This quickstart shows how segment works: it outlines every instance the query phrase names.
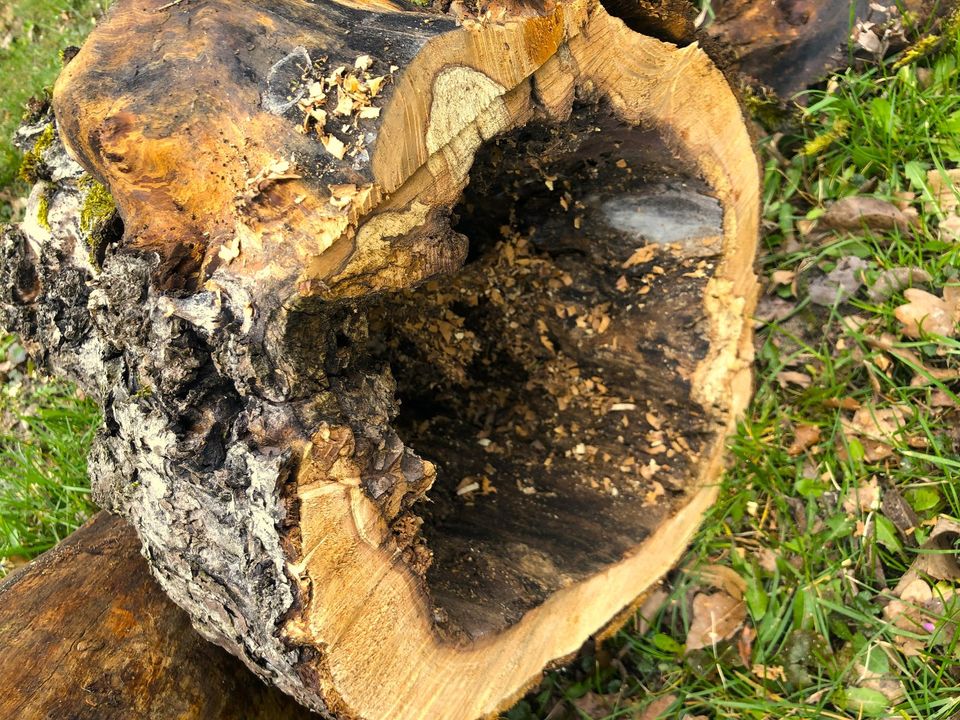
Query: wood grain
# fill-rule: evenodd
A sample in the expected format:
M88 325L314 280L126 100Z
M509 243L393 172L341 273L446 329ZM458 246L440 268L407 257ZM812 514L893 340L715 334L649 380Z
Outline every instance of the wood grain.
M134 530L118 517L102 513L58 546L0 583L0 676L5 691L0 694L0 717L22 720L131 720L306 720L319 717L259 680L236 659L199 636L192 628L188 616L168 599L150 576Z

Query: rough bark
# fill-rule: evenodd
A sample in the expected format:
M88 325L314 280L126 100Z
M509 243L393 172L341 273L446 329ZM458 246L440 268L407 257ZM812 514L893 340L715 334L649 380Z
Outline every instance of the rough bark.
M237 660L193 632L189 617L161 592L139 553L140 543L131 527L117 517L102 513L63 543L0 583L0 672L5 690L0 696L0 717L24 720L67 718L74 720L237 720L307 720L318 717L275 689L259 681Z
M378 2L120 1L57 81L54 125L45 117L21 131L37 180L25 223L2 236L6 324L31 342L36 355L102 401L105 419L89 459L96 500L135 526L153 575L200 632L308 707L350 718L472 718L494 714L536 681L544 668L574 653L588 635L608 631L680 554L714 496L725 436L749 397L750 334L758 212L759 171L738 103L721 74L695 45L683 48L632 31L592 0L456 22Z

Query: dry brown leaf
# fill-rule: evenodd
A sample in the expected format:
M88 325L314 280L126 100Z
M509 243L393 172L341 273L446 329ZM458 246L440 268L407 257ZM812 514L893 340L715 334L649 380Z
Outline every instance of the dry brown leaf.
M776 270L771 275L771 281L776 285L790 285L796 277L796 272L789 270Z
M812 383L812 378L805 373L794 371L784 371L777 374L777 380L781 387L784 388L791 384L796 385L802 388L809 388Z
M794 441L788 449L788 454L795 457L801 454L818 443L821 437L820 428L815 425L800 424L794 428Z
M744 601L736 599L724 592L720 591L710 594L700 593L695 596L693 603L693 619L686 640L686 646L688 651L710 647L734 636L742 626L746 618L746 605Z
M848 439L857 438L863 446L866 459L870 462L876 462L890 457L894 452L893 447L896 442L895 436L905 424L905 411L897 406L877 409L870 405L857 410L852 419L841 421L844 433Z
M853 669L856 676L853 678L855 686L874 690L880 693L893 705L898 703L905 697L905 691L901 680L894 674L885 674L870 670L868 666L860 662L856 662ZM878 644L869 649L871 653L881 653L888 654L888 650Z
M940 239L946 242L957 242L960 238L960 217L956 214L952 214L940 221L938 228Z
M881 505L881 492L876 478L872 477L867 481L863 482L843 497L842 506L847 513L852 514L856 513L858 510L865 513L879 509Z
M876 231L886 231L897 229L904 231L909 230L909 224L903 213L896 205L878 198L865 196L852 196L839 200L828 207L820 222L827 227L835 230L858 231L864 228Z
M943 289L943 298L913 287L905 291L904 296L910 302L897 308L894 312L896 317L903 325L903 333L909 337L916 338L931 334L946 337L954 337L960 319L960 286L948 286Z
M956 187L960 182L960 169L943 170L935 169L927 172L927 183L933 197L937 204L936 208L930 207L926 208L928 212L934 212L938 209L945 214L949 215L954 213L960 204L956 192Z
M937 521L927 541L921 546L915 559L894 590L894 594L903 599L904 592L916 581L922 581L923 576L942 581L960 581L960 566L954 544L960 539L960 523L942 516Z
M774 551L767 547L763 547L756 551L755 556L756 556L758 565L764 570L770 573L777 571L777 564L778 556Z
M595 720L601 720L609 716L617 710L622 700L622 695L618 693L610 694L600 694L590 691L584 695L570 702L578 712L575 717L580 718L584 715Z
M772 681L786 682L786 676L783 666L773 665L754 664L751 669L752 674L763 680Z
M635 720L667 720L668 716L665 714L669 709L677 700L677 696L671 694L657 698L646 706L640 714L636 716Z
M696 574L699 580L725 592L736 600L742 599L747 587L747 582L734 570L728 566L718 565L707 565L697 569Z

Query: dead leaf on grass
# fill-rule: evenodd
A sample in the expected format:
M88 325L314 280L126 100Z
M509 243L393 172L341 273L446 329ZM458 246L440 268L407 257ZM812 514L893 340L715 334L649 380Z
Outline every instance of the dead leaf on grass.
M932 280L931 276L921 268L911 267L894 267L881 272L867 293L870 300L876 303L884 302L903 289L919 283L927 283Z
M789 385L796 385L805 389L810 387L812 383L812 379L808 374L795 371L784 371L777 374L777 380L781 388L785 388Z
M856 411L851 420L841 420L844 434L848 440L855 439L859 440L864 449L864 455L868 462L877 462L893 455L896 442L895 435L904 427L906 414L898 405L882 408L867 406Z
M718 565L707 565L697 569L696 574L699 580L721 590L737 600L741 600L747 589L747 582L734 570L728 566Z
M794 441L788 449L788 455L795 457L803 453L807 450L814 446L820 441L821 433L819 426L805 424L801 424L794 427Z
M755 676L763 680L772 681L786 682L787 678L783 666L756 664L752 666L751 671Z
M851 490L844 498L842 502L843 509L849 514L855 514L858 510L865 513L879 509L881 505L881 492L876 478L872 477L867 481L863 482L857 487Z
M866 196L851 196L837 201L829 206L820 220L823 225L834 230L856 231L866 229L877 231L886 231L897 229L906 232L909 228L909 222L903 213L896 205L878 198Z
M637 621L636 634L642 636L650 629L652 621L669 598L669 594L664 589L658 589L651 592L643 602L636 614Z
M811 302L826 307L831 307L849 300L858 292L863 283L863 273L870 266L867 262L855 256L849 256L840 259L837 263L835 268L825 275L814 279L810 283L807 291Z
M930 578L940 581L960 581L960 566L956 544L960 539L960 522L941 516L937 521L927 541L919 548L915 559L894 590L894 594L899 597L911 583L922 578Z
M710 594L700 593L693 598L693 619L686 640L686 646L688 651L711 647L718 643L733 637L742 626L746 618L746 603L742 600L737 600L721 590Z
M905 291L904 296L909 302L896 308L894 314L903 326L902 330L905 335L912 338L919 338L925 335L937 335L945 337L954 337L960 319L960 286L948 286L943 289L943 298L913 287Z
M677 701L677 697L671 694L656 699L645 707L641 713L636 716L636 720L667 720L668 716L666 714L670 707Z

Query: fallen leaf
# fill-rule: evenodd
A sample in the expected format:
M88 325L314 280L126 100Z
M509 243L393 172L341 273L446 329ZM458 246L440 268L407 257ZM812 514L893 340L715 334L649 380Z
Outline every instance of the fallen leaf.
M916 557L894 590L894 594L902 598L905 591L912 583L925 577L943 581L960 581L960 566L956 544L960 538L960 523L942 516L937 521L928 539L919 549Z
M954 243L960 240L960 215L952 214L940 221L938 227L940 239L946 242L950 242Z
M870 267L867 262L855 256L843 257L837 262L836 267L824 276L818 277L810 282L807 292L811 302L821 306L830 307L847 301L855 295L863 284L863 271Z
M788 449L788 454L794 457L801 454L818 443L820 439L820 428L815 425L800 424L794 427L794 441Z
M804 373L793 371L785 371L778 373L777 378L778 382L782 388L786 388L790 384L796 385L802 388L809 388L812 383L812 378L808 375Z
M856 411L852 419L840 421L847 439L857 438L863 446L865 457L868 462L877 462L893 455L896 442L895 436L905 425L905 412L900 407L894 406L879 409L871 406L866 406Z
M943 289L943 298L913 287L905 291L904 296L910 302L895 309L894 314L903 325L903 333L912 338L920 338L924 335L937 335L945 337L954 337L960 319L960 286L948 286Z
M742 600L737 600L724 592L720 591L711 594L699 593L693 599L693 619L686 640L686 646L688 651L710 647L732 637L742 626L746 618L746 603Z
M784 670L783 666L772 666L760 664L756 664L752 666L751 671L755 676L763 680L772 681L786 682L787 679Z
M602 695L588 691L586 694L572 701L572 705L578 710L589 717L598 720L611 714L615 709L619 697Z
M677 702L677 696L671 694L657 698L647 705L640 714L636 716L635 720L667 720L668 716L666 714L672 705Z
M936 203L936 208L927 208L928 212L934 212L938 210L947 215L954 214L960 204L957 195L956 185L960 182L960 169L954 169L946 170L934 169L927 172L927 184L932 196Z
M771 281L776 285L790 285L794 280L797 272L789 270L776 270L771 275Z
M737 600L742 599L747 587L747 582L734 570L730 567L721 565L707 565L696 569L696 575L701 581L721 590Z
M643 602L636 614L637 622L636 634L639 636L645 634L650 629L652 621L669 598L669 594L661 588L650 593Z
M881 495L877 479L873 477L867 481L863 482L857 487L851 490L844 498L842 502L843 509L849 514L855 514L858 510L865 513L879 509L881 504Z
M920 524L920 519L916 512L899 491L896 487L890 487L883 494L881 506L883 515L891 521L899 533L902 541L909 546L917 546L913 531Z
M878 198L866 196L851 196L837 201L828 207L819 220L825 226L835 230L856 231L866 229L877 231L886 231L897 229L904 231L909 230L909 224L903 213L896 205Z
M903 289L918 283L926 283L932 280L931 276L924 270L914 267L895 267L884 271L879 275L868 291L867 295L871 301L878 303L885 301Z

